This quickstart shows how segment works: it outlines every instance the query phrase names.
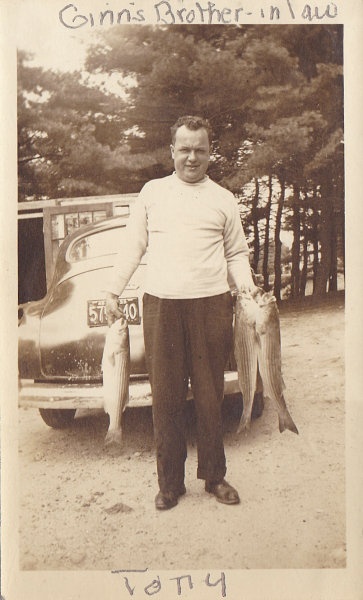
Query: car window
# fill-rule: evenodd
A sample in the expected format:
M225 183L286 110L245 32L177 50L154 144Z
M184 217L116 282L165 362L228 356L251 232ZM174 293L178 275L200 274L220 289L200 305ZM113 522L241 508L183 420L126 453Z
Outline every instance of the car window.
M91 233L75 240L68 249L66 260L72 263L81 261L86 259L115 254L117 253L120 243L120 238L123 234L125 230L123 226L102 231Z

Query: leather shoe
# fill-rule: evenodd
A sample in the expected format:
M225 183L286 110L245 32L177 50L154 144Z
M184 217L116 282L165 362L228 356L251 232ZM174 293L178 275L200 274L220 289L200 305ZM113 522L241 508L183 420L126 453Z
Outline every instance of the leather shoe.
M167 510L172 508L178 504L178 498L186 493L185 485L183 485L178 492L163 492L159 491L155 498L155 505L156 509L161 510Z
M230 505L235 504L240 504L240 499L237 490L231 486L228 482L223 479L223 480L219 482L215 482L205 481L205 490L215 496L218 502Z

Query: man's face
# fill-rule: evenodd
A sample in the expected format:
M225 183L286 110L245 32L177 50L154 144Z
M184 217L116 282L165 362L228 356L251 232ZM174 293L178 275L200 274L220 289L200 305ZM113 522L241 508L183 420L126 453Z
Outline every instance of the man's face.
M197 183L203 179L207 170L210 157L208 135L207 130L203 128L196 130L190 130L184 125L177 129L174 145L171 146L172 157L174 160L175 170L178 177L182 180L188 183Z

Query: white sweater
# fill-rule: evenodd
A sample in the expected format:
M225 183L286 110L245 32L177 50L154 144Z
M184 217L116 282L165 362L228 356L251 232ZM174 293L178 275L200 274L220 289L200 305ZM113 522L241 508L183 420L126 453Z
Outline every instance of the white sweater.
M193 184L185 183L175 174L164 178L152 180L143 187L132 211L107 291L117 294L121 294L147 250L147 273L143 291L162 298L193 298L217 295L225 292L234 286L238 288L242 283L251 281L249 262L249 251L241 223L237 203L233 194L206 177L203 181Z

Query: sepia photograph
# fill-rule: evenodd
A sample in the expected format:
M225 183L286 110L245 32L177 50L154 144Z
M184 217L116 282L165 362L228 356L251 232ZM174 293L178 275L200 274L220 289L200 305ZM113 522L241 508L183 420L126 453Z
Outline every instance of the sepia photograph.
M33 581L30 599L93 598L102 596L102 571L111 577L118 598L243 598L273 599L304 598L354 600L362 597L358 587L341 583L354 562L350 549L350 472L347 457L359 438L350 438L348 367L360 363L357 353L347 365L346 340L351 318L347 284L347 209L346 70L346 27L331 3L302 9L303 24L292 19L296 5L252 7L251 3L160 2L152 4L18 0L14 61L17 92L14 226L16 241L14 272L18 306L13 406L10 455L13 459L16 549L11 558L24 586ZM275 573L289 573L295 582L293 593L269 588ZM57 583L75 576L95 587L84 594L80 583L66 596ZM307 573L322 579L309 596L297 582ZM259 583L249 592L251 582L254 572Z

